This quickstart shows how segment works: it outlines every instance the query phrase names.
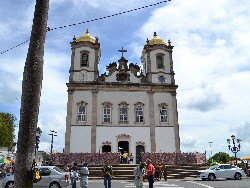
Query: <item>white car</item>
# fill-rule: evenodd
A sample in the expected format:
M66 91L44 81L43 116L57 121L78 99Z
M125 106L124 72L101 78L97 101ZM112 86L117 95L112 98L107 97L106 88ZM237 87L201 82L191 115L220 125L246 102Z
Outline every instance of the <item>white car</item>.
M203 180L214 180L218 178L232 179L241 180L241 177L246 176L244 172L241 168L228 164L217 164L219 165L215 165L206 170L198 171L198 178L200 178Z
M69 174L63 171L59 168L55 166L38 166L34 167L41 170L41 175L42 179L38 182L33 184L34 187L38 187L55 188L67 187L69 184ZM3 179L2 186L4 188L13 188L14 186L14 176L13 174L9 174Z

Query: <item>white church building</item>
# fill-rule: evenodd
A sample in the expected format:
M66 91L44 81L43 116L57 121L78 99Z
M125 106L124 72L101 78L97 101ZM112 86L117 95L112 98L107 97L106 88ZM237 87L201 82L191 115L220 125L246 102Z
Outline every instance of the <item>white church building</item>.
M173 47L169 39L167 44L154 33L153 39L147 41L142 51L141 62L143 66L143 70L137 65L132 63L128 64L128 61L123 54L126 50L118 50L122 53L122 57L116 62L110 63L107 67L107 73L100 75L98 69L101 56L101 50L99 40L91 36L88 31L84 35L78 38L74 38L71 47L72 51L69 81L67 84L68 90L68 95L65 142L65 152L125 152L132 153L136 157L136 161L139 161L141 151L148 152L180 152L180 145L176 90L178 86L175 84L172 54Z

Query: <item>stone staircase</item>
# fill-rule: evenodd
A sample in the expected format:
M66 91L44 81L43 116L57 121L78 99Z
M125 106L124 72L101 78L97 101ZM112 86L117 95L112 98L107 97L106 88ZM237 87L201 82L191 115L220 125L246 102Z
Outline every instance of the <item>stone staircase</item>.
M167 165L167 170L168 174L167 175L168 179L176 179L193 178L197 177L197 171L205 169L209 168L208 167L208 166L188 165ZM133 164L121 164L119 165L114 165L112 166L113 168L114 179L129 180L134 179L134 168L137 166ZM89 179L101 179L102 177L102 166L100 165L92 165L90 166L89 167L89 173L90 171Z

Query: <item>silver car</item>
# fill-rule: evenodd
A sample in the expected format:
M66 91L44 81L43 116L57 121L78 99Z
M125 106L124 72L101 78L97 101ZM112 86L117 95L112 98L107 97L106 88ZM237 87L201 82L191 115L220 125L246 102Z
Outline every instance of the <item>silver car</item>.
M228 164L217 164L219 165L215 165L206 170L198 171L198 178L200 178L203 180L214 180L218 178L232 179L241 180L241 177L246 176L244 172L241 168Z
M42 179L38 182L33 184L34 187L38 187L55 188L67 187L69 184L69 174L63 171L59 168L55 166L36 166L36 168L41 170L41 175ZM13 174L9 174L4 178L2 183L2 187L7 188L13 188L14 186L14 176Z

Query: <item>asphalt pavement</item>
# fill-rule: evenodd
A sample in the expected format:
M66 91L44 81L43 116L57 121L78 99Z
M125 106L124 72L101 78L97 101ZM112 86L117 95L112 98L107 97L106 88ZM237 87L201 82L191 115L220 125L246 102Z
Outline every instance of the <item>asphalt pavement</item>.
M241 180L223 180L207 181L203 181L196 179L189 179L181 180L171 179L167 181L161 180L163 181L156 181L154 184L154 188L164 188L162 187L169 188L250 188L250 178L244 178ZM119 180L112 180L112 188L135 188L134 182L130 180L131 181ZM104 188L103 181L104 180L90 180L89 183L88 188ZM144 188L148 188L148 182L144 182ZM77 182L77 188L80 188L79 182ZM2 184L1 180L0 179L0 188ZM71 188L71 186L66 187Z

